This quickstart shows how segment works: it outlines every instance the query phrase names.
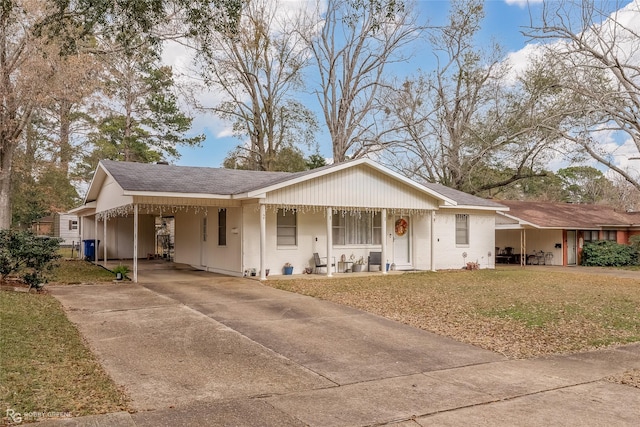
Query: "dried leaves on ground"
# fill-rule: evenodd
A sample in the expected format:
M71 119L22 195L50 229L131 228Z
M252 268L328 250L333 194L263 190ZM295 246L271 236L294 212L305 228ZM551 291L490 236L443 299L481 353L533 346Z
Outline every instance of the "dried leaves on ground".
M271 286L341 303L500 353L511 358L526 358L550 354L582 351L613 345L640 341L640 280L581 274L512 269L508 270L457 271L430 273L408 273L399 275L346 277L328 279L267 281Z
M74 416L128 410L128 400L122 390L116 386L87 347L75 326L67 319L60 303L47 293L29 293L0 291L0 323L2 330L0 337L0 405L20 413L36 413L40 414L59 413Z

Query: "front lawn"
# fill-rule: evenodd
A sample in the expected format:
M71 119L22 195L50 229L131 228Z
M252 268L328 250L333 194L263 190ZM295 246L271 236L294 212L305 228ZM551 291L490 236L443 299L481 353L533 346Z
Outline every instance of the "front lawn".
M59 414L63 416L75 416L119 411L128 409L126 396L108 376L84 343L76 327L68 321L59 302L48 294L5 291L0 291L0 402L3 412L8 409L21 414Z
M456 271L431 273L408 273L399 275L347 277L309 280L270 280L264 283L274 287L341 303L500 353L512 358L526 358L549 354L582 351L606 346L640 341L640 280L583 274L521 270L508 270Z

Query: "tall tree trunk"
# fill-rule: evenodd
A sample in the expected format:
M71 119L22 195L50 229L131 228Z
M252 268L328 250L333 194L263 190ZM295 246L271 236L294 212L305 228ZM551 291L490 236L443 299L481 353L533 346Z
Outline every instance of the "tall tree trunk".
M10 152L4 152L4 147L8 145L3 140L2 144L3 150L0 161L1 161L0 168L0 229L6 229L10 228L12 219L11 216L11 170L13 154L13 150L11 147L8 151Z
M69 175L69 167L72 157L72 149L70 139L70 132L72 103L65 99L61 99L59 107L59 118L60 122L59 126L59 161L61 170L64 171L67 176Z

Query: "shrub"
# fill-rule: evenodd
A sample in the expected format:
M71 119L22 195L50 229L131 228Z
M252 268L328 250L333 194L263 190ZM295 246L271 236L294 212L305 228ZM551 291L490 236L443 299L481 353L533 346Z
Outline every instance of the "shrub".
M629 242L630 246L634 248L636 252L637 258L637 264L640 265L640 235L634 235L629 238Z
M583 252L582 265L587 266L612 266L616 267L623 266L636 265L638 261L636 249L631 246L621 244L611 241L596 241L584 243Z
M56 238L39 237L28 231L0 230L0 275L3 282L9 274L18 274L30 288L40 289L46 283L48 274L55 266L55 261L60 258L58 251L61 240Z

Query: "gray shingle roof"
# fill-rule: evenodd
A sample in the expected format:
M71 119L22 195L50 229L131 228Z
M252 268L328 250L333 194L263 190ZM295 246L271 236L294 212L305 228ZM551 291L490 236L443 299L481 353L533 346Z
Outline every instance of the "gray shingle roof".
M152 164L103 160L102 164L124 190L131 191L139 191L180 193L231 195L242 193L277 183L291 178L297 174L282 172L271 172L236 170L230 169Z
M453 200L459 205L466 206L475 206L493 208L504 208L505 206L494 201L482 198L457 190L445 186L441 184L433 183L425 183L424 186Z
M218 168L167 165L101 160L102 164L124 190L167 193L179 193L233 195L240 194L274 185L338 166L338 164L328 165L321 168L296 173L253 171ZM504 208L504 205L437 184L428 183L423 185L463 206L475 206L491 208Z

